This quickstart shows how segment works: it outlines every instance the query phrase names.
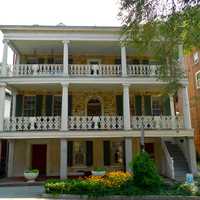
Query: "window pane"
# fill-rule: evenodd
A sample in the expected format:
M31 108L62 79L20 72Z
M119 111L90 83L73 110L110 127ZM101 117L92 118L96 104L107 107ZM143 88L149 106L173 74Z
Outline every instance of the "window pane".
M123 164L123 143L121 142L112 142L112 148L111 146L112 150L112 161L111 159L112 165L119 165Z
M54 96L54 106L53 104L54 108L53 106L54 109L53 110L55 111L53 112L54 116L61 116L61 108L62 100L61 96Z
M24 116L35 116L35 111L36 111L35 109L36 105L36 101L35 96L24 96Z

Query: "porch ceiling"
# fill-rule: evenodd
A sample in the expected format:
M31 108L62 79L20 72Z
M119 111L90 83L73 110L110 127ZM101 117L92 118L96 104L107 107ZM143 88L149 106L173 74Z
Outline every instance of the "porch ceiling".
M110 54L120 56L121 54L120 43L118 42L111 42L83 41L71 41L69 44L69 53L70 55L75 54L96 54L101 55ZM14 40L10 42L12 43L10 44L14 47L13 48L17 49L20 54L25 55L50 54L51 55L62 54L63 52L63 45L62 41L29 41L21 40L23 41L18 40ZM127 53L129 55L135 54L136 50L132 48L128 48Z
M61 84L57 83L47 84L36 84L29 83L25 84L17 84L9 85L9 87L18 91L19 92L40 92L38 93L47 92L60 92L62 91L62 87ZM101 91L118 91L122 92L123 91L123 87L122 84L70 84L69 87L69 91L86 91L90 92ZM136 93L134 92L140 93L140 92L148 94L153 92L160 93L164 88L164 86L160 85L154 85L148 84L150 85L131 85L130 88L130 93Z

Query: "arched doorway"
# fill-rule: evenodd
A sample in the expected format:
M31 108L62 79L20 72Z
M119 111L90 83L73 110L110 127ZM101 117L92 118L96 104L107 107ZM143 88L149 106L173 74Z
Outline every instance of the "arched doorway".
M87 106L87 115L90 116L101 116L102 114L102 106L100 100L97 98L92 98L88 101Z

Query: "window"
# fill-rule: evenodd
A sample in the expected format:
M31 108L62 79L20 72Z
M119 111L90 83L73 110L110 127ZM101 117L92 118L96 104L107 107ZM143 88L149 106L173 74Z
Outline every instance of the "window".
M196 74L196 84L197 88L200 88L200 72L199 70Z
M152 114L155 116L159 116L161 113L161 104L162 106L161 102L161 98L159 97L152 97Z
M95 65L101 64L101 59L89 59L87 60L88 64Z
M86 164L86 142L84 141L75 141L73 147L73 166L85 166Z
M197 52L196 51L193 55L193 60L194 64L200 63L199 62L199 53Z
M36 97L34 96L24 96L24 113L23 111L24 116L35 116L36 108Z
M56 116L61 116L61 112L62 98L61 96L54 96L53 112L53 115Z
M119 141L115 142L112 142L111 145L111 155L112 153L111 158L111 164L114 165L119 165L123 164L123 142Z

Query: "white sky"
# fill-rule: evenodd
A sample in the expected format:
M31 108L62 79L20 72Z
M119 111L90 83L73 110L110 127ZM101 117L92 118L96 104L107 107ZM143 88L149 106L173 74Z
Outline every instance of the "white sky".
M116 26L120 26L120 21L117 16L119 7L118 0L0 0L0 25L31 25L35 24L44 25L56 25L61 22L67 25L77 25ZM0 58L1 60L3 47L2 42L2 35L0 32ZM12 60L9 53L9 64Z

